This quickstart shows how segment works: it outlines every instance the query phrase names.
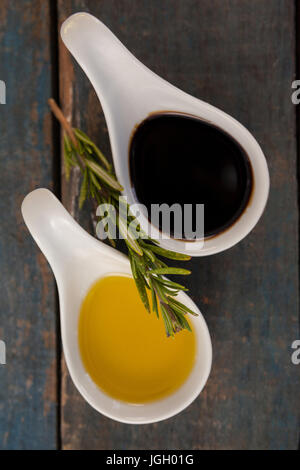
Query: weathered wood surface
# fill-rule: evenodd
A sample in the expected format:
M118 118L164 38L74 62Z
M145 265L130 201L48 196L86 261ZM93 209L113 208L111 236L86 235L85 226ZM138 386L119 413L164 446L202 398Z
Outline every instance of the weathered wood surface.
M164 0L123 0L82 1L78 0L58 0L59 21L77 11L88 11L102 19L140 60L160 75L184 90L217 106L231 114L249 128L262 146L268 160L271 176L271 192L266 212L259 224L246 240L227 252L203 259L195 259L191 262L193 273L189 280L191 295L202 310L210 328L214 353L212 374L203 393L189 408L178 416L161 423L137 427L116 423L98 414L86 404L75 389L65 368L62 383L62 447L66 449L296 449L299 441L300 383L299 369L290 362L290 343L299 336L298 301L298 230L296 164L295 109L290 100L290 86L295 74L295 52L294 3L289 0L233 0L226 2L219 0ZM66 53L64 46L60 44L61 103L75 124L83 127L99 144L105 152L109 153L108 136L101 108L87 79ZM79 180L75 174L71 188L63 184L63 202L76 215L76 198ZM86 213L82 222L88 223Z
M163 0L100 0L60 0L13 2L2 0L0 7L0 78L7 84L7 105L0 105L0 206L2 217L0 228L0 338L7 342L7 366L0 366L0 449L55 448L61 444L66 449L295 449L299 443L300 387L300 370L290 362L292 340L299 338L298 297L298 229L296 163L296 110L290 99L292 81L295 77L295 2L288 0ZM178 416L161 423L135 427L114 422L98 414L85 403L74 387L63 361L61 371L57 360L56 307L54 281L46 261L35 245L22 222L20 204L26 193L38 186L57 187L56 160L58 150L46 101L53 93L56 68L53 46L56 39L53 24L56 3L59 23L75 11L88 11L102 19L141 61L163 77L186 91L219 107L238 119L252 131L266 153L271 175L271 192L266 212L256 229L239 245L224 253L191 261L193 273L189 280L190 293L203 312L211 332L214 351L212 374L203 393L189 408ZM100 105L86 77L60 42L59 59L60 101L67 116L91 135L106 154L110 154L108 135ZM77 208L79 175L75 172L68 186L62 177L62 198L65 205L82 224L92 231L88 208L79 215ZM57 393L61 377L61 395Z
M52 187L53 171L53 146L51 118L46 101L52 91L51 79L50 18L49 2L41 0L18 2L2 0L0 7L0 78L6 82L7 92L7 103L0 106L0 209L1 213L0 236L0 268L1 272L0 295L0 338L7 343L7 364L0 366L0 449L55 449L57 438L56 405L56 376L55 289L53 277L45 259L31 238L22 220L20 209L22 200L27 193L39 186Z

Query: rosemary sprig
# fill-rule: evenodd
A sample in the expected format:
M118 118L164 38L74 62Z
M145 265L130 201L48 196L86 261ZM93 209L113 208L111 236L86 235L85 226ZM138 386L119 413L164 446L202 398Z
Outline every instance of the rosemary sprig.
M99 204L113 205L115 212L116 221L112 220L114 216L108 212L106 219L116 222L119 230L123 237L128 249L128 254L132 272L140 297L147 311L152 310L159 317L160 312L163 319L167 336L171 336L183 329L191 330L186 317L187 313L194 315L198 315L175 298L179 292L188 290L182 285L165 278L164 275L189 275L190 271L180 268L169 267L159 257L180 261L189 260L189 256L171 251L158 246L158 242L149 238L141 229L130 212L130 208L124 198L120 209L119 204L119 198L123 189L118 181L111 165L93 141L80 129L72 128L55 101L51 98L48 102L52 111L63 127L64 133L64 149L63 154L66 178L68 179L72 167L79 167L82 173L82 180L79 198L79 207L81 208L87 198L93 199ZM115 242L108 222L105 228L109 240L114 247ZM142 238L136 238L132 232L134 223L136 230L141 232ZM150 290L151 308L148 294Z

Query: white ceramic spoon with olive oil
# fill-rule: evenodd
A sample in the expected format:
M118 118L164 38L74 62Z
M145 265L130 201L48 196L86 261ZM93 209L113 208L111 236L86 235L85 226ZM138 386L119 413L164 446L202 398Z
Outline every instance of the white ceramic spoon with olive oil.
M207 326L198 308L186 294L180 292L178 299L199 315L190 320L194 332L196 348L192 369L184 382L173 392L160 399L138 404L119 400L104 392L92 379L85 368L80 351L78 333L80 313L83 301L91 287L97 280L109 276L132 276L128 259L116 250L95 239L81 228L52 193L46 189L37 189L26 196L22 205L23 218L34 239L48 260L56 279L59 295L62 339L64 352L69 372L76 387L89 404L106 416L125 423L141 424L159 421L170 417L184 409L196 398L203 388L210 373L212 357L211 341ZM107 335L113 335L114 331L107 331ZM99 311L99 316L108 313ZM155 340L153 336L153 348L155 348ZM142 315L148 316L145 310ZM170 337L167 341L173 341Z
M101 102L108 128L116 173L130 204L138 202L136 190L133 186L129 163L129 149L133 132L149 116L159 112L182 113L193 117L209 126L214 127L215 133L236 144L244 153L249 161L251 176L251 194L241 211L236 211L233 222L228 221L226 228L215 234L193 241L193 243L171 237L161 240L161 245L165 248L195 256L204 256L220 252L233 246L245 237L257 223L265 207L269 190L269 175L266 161L260 146L248 130L237 121L222 111L180 90L152 72L134 57L102 22L88 13L78 13L69 17L62 25L61 34L63 41L89 78ZM224 168L224 174L216 182L216 193L222 184L235 185L238 174ZM180 181L182 170L178 165L178 178L174 177L174 186L181 185L188 188L195 183L202 189L203 175L193 183L195 172L191 175L191 181ZM149 218L142 212L138 218L143 229L147 231L149 224ZM151 225L152 238L160 239L160 233L157 227ZM159 177L153 184L153 192L161 182ZM208 161L210 158L208 142L206 154ZM221 162L223 158L221 144L220 158ZM194 202L205 203L204 199ZM214 200L214 192L209 197ZM182 162L188 161L185 155ZM222 206L222 194L219 198ZM210 174L214 171L213 165Z

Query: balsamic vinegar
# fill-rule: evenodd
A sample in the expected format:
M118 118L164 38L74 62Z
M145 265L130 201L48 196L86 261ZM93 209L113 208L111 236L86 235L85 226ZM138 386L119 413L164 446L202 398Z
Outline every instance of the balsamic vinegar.
M193 204L193 211L196 204L204 204L204 236L208 237L216 235L232 225L238 218L244 210L249 200L253 183L252 173L249 160L243 148L228 134L219 128L194 116L170 112L153 114L146 119L138 126L133 135L129 152L131 180L137 200L146 206L150 218L151 212L151 204L159 204L166 203L170 206L175 203L179 203L183 209L183 204ZM171 225L171 234L174 231Z

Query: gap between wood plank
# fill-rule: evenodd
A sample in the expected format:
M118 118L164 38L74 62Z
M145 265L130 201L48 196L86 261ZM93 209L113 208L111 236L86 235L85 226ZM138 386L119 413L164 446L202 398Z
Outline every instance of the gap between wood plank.
M59 86L58 33L58 11L57 0L49 0L50 22L50 32L49 37L50 43L51 65L52 75L51 80L52 96L58 103L59 99ZM56 409L56 447L59 451L62 447L61 422L61 372L62 349L61 340L60 317L58 292L56 287L55 300L55 313L56 323L55 327L56 331L56 398L57 402ZM52 117L52 134L54 154L53 155L53 193L61 200L61 157L60 134L60 128L58 123L54 117Z
M299 268L298 272L299 274L300 266L300 216L299 212L300 204L300 193L299 189L300 179L300 137L299 139L300 131L300 110L299 105L295 105L296 125L296 134L297 156L297 172L298 194L298 212L299 216L298 221L299 246L298 255L298 264ZM299 0L295 0L295 59L296 79L299 79L300 75L300 28L299 24L300 20L300 4ZM300 450L300 430L299 435L298 450ZM300 310L299 312L299 330L300 328Z

